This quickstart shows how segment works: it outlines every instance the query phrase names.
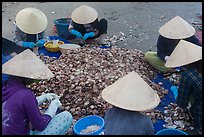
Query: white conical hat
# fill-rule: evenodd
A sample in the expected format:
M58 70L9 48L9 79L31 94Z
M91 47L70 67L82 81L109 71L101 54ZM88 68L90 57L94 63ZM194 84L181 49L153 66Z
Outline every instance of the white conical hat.
M102 92L102 98L109 103L117 107L122 108L127 110L136 111L142 111L149 110L154 108L159 104L160 100L160 99L156 92L135 72L134 71L121 78L111 85L105 88Z
M86 24L91 23L97 19L98 18L98 14L96 10L93 8L86 5L83 5L79 7L74 10L71 15L71 19L76 23L81 24Z
M161 27L159 30L160 35L161 35L166 38L173 39L183 39L188 38L194 35L196 31L195 32L195 28L186 21L179 16L177 16L175 17Z
M190 42L184 40L180 40L180 41L175 48L171 54L169 58L165 64L166 67L177 67L189 64L197 61L202 59L202 47L201 47Z
M31 34L36 34L40 33L46 29L48 23L47 18L43 12L38 9L34 8L25 8L23 9L17 13L16 18L16 24L20 30L26 33Z
M54 77L54 75L44 63L29 49L27 49L14 57L2 65L2 73L16 76L28 78L35 79L49 79L53 77Z

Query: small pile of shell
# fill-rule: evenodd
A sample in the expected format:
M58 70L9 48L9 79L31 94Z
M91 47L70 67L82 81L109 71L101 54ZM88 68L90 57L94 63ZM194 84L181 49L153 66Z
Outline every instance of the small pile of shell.
M40 54L39 57L42 61L44 61L45 64L49 64L58 58L55 57L52 57L46 56L42 54Z
M173 85L179 85L179 80L180 76L179 73L174 73L169 76L169 80L173 83L175 84Z
M80 133L81 134L89 134L94 132L100 129L100 126L99 126L95 124L93 125L87 126L86 129L81 130Z
M127 37L125 35L123 32L120 32L119 34L111 36L106 38L105 40L108 45L116 46L118 43L118 42L125 41Z
M194 128L191 124L190 122L192 119L190 115L183 109L176 104L172 103L169 104L169 105L165 107L164 114L164 121L167 123L162 126L165 128L170 128L179 129L184 131L189 130L193 130Z
M164 120L164 113L162 111L154 109L151 110L142 112L142 113L151 118L152 122L154 123L159 119Z
M189 113L188 113L183 109L176 104L174 103L170 103L168 106L164 107L164 111L162 111L154 109L147 111L141 112L144 114L151 118L151 119L153 123L157 122L158 119L164 120L165 122L166 123L162 126L165 128L172 128L182 130L184 131L189 130L193 130L194 128L190 122L192 119Z
M152 88L153 89L155 90L160 98L162 98L167 94L169 93L169 90L164 88L163 86L162 88L163 83L161 82L160 82L157 84L156 84L153 82L149 83L149 84Z

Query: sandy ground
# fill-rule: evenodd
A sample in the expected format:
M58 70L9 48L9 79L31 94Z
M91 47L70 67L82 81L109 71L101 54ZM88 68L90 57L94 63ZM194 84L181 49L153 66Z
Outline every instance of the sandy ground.
M108 20L108 36L119 35L120 31L125 34L126 39L118 44L118 47L123 47L131 49L137 49L141 50L145 52L149 50L156 51L156 44L158 35L158 31L160 27L174 17L178 15L180 16L190 23L190 22L194 20L198 20L195 14L202 11L202 2L2 2L2 36L12 40L14 36L13 30L14 28L13 22L17 13L22 9L28 7L36 7L44 12L48 19L48 26L46 29L46 35L50 36L53 35L57 35L53 31L53 20L58 18L69 17L74 9L83 4L89 5L97 9L99 15L99 19L104 18Z

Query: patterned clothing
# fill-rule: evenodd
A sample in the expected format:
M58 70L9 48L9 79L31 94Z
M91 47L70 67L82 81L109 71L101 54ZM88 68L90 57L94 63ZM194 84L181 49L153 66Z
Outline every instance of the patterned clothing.
M202 75L195 69L192 68L185 71L186 72L181 73L181 75L179 83L178 96L176 101L179 106L183 108L185 108L188 106L189 100L191 95L195 96L194 97L195 102L194 103L190 109L190 111L192 115L194 120L195 128L199 128L198 129L202 128Z
M72 124L73 120L72 114L67 111L64 111L54 116L49 123L46 128L42 131L32 131L31 130L30 135L65 135Z
M18 45L22 47L22 43L25 42L32 42L36 43L39 39L43 39L44 37L44 31L36 35L37 34L29 34L25 33L22 31L15 25L15 33L14 42Z

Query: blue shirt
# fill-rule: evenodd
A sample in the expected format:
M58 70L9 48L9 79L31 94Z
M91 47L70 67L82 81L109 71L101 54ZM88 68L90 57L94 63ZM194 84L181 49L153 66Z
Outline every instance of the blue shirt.
M130 111L116 107L113 107L106 112L105 117L105 127L104 134L107 135L153 135L154 133L154 129L153 124L151 120L148 116L146 116L139 112L135 111Z

